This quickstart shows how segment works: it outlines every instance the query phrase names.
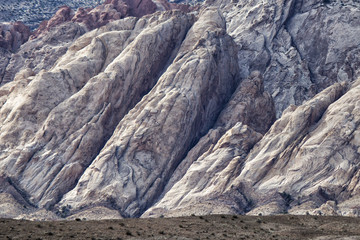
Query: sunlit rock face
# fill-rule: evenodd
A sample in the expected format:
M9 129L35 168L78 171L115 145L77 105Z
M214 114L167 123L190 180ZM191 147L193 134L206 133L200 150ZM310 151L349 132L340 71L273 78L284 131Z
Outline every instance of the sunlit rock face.
M72 10L64 6L26 42L15 32L15 44L2 45L0 63L0 217L39 219L75 218L102 219L110 218L177 216L196 214L277 214L284 213L358 216L360 207L359 136L359 67L360 25L360 6L358 2L321 1L207 1L197 8L163 1L120 1L112 0L91 9ZM5 32L0 39L10 39Z

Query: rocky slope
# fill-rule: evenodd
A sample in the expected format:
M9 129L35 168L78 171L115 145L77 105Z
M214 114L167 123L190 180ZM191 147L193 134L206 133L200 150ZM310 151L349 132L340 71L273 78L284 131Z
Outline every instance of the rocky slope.
M359 63L360 29L356 21L360 20L360 4L355 1L308 1L282 0L263 2L258 0L244 1L206 1L199 10L182 7L178 10L163 11L115 20L127 16L113 14L110 21L91 11L83 18L64 7L45 26L39 36L28 41L13 53L7 52L8 61L3 61L0 95L0 211L2 217L32 218L36 219L66 217L108 218L166 216L219 213L238 214L277 214L287 212L295 214L320 214L358 216L360 190L359 153ZM165 10L174 8L164 2L151 2L156 9ZM104 5L94 9L102 11ZM116 5L111 0L109 8Z
M13 22L20 21L27 25L33 30L39 27L39 25L42 21L50 19L55 13L59 7L64 6L68 6L73 9L84 8L88 8L93 7L100 4L104 2L104 0L54 0L50 1L42 0L34 0L30 1L18 0L2 0L0 3L0 22Z

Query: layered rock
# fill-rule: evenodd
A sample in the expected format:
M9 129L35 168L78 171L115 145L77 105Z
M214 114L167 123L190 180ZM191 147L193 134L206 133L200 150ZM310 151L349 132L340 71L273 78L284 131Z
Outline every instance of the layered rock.
M354 81L358 76L358 63L359 29L346 17L357 20L360 16L359 3L351 1L341 4L336 1L325 2L309 1L217 1L204 3L200 12L166 11L141 16L145 10L174 8L172 4L156 0L137 13L133 7L147 2L123 2L113 0L97 8L80 10L76 13L65 7L51 20L38 37L25 43L13 54L1 47L0 78L0 207L5 216L36 219L68 217L105 218L223 213L258 214L295 213L359 215L358 111L359 83ZM130 14L140 16L122 18Z
M97 157L85 172L74 189L66 195L60 204L69 205L76 209L93 205L104 205L117 208L125 216L139 216L161 192L174 170L193 143L206 133L214 123L220 111L231 95L238 83L237 72L237 61L232 40L224 31L225 23L219 12L213 8L203 12L198 20L188 33L175 59L162 75L155 86L119 123L112 136Z
M214 3L223 10L227 23L227 32L233 37L239 48L238 55L241 72L244 77L248 76L252 70L260 70L264 77L265 88L274 98L278 117L291 104L298 105L310 98L333 83L346 80L353 81L359 77L357 68L359 59L356 54L359 43L359 29L354 21L346 19L357 19L360 14L360 4L356 1L348 1L343 3L339 1L331 1L327 4L323 1L274 1L265 3L256 0L233 3L225 0L219 0Z
M197 157L193 164L186 168L186 172L170 187L168 192L160 198L159 202L146 212L143 217L176 216L193 214L228 213L267 214L279 214L283 213L302 214L338 215L359 216L358 206L359 168L357 137L359 131L358 106L359 80L351 88L345 83L333 85L320 93L311 100L298 107L290 106L263 137L250 134L249 128L239 123L231 129L213 146L201 156ZM196 148L188 154L191 158ZM255 145L252 149L251 143Z
M245 196L240 193L225 194L226 187L229 181L237 176L239 166L241 166L250 150L268 129L275 119L275 108L271 97L263 90L263 79L259 72L253 72L250 77L241 83L229 102L222 111L214 127L192 148L173 174L164 191L165 195L160 197L160 201L146 212L143 216L173 216L190 215L194 213L202 215L210 214L229 213L245 213L249 201Z
M84 36L74 43L68 51L50 71L38 74L24 90L27 94L21 102L17 102L17 107L13 107L13 102L18 100L16 96L9 96L2 108L1 116L5 117L0 137L5 144L1 146L2 150L11 151L12 155L2 154L1 169L17 179L17 183L23 190L33 192L31 200L41 206L49 207L58 201L62 195L72 188L85 169L91 162L111 135L118 122L155 83L160 71L180 44L192 21L192 17L179 12L145 18L140 21L134 18L119 21L97 31L92 32ZM21 135L15 134L13 124L21 124ZM28 181L28 177L37 172L37 176ZM23 149L16 149L17 144L24 145ZM159 35L165 33L165 37L158 41ZM117 49L108 53L106 49ZM56 153L52 151L54 147L59 150ZM36 111L36 115L28 113ZM44 180L49 183L44 185Z
M249 186L249 195L255 194L253 198L257 207L250 213L257 213L262 212L267 214L285 212L300 213L305 214L309 209L321 207L332 201L336 204L333 209L335 214L359 214L352 211L346 203L357 196L358 183L358 146L356 142L359 129L359 123L357 110L358 104L359 82L356 82L347 93L347 84L334 84L300 107L290 106L283 115L271 128L261 141L257 144L249 155L242 171L234 184L242 183ZM337 203L343 206L337 207Z
M47 33L33 40L24 43L19 50L12 54L10 59L4 65L4 74L0 76L0 86L13 81L18 73L29 69L36 74L43 70L50 70L58 59L64 55L74 40L84 34L88 30L84 27L76 23L68 22L53 28Z
M64 54L75 40L86 32L95 29L122 18L132 16L139 17L159 11L178 9L184 12L189 12L197 9L200 7L192 7L188 5L171 3L164 1L160 1L154 2L150 0L142 1L133 1L107 0L102 4L94 8L79 8L75 13L70 7L66 6L61 7L50 20L44 20L32 34L28 27L19 22L11 24L2 24L0 28L3 37L0 36L0 51L3 52L0 56L0 86L6 83L13 81L17 73L29 68L36 74L43 70L48 70L53 67L54 63ZM21 44L26 42L30 38L31 40L18 50ZM11 52L15 53L11 57Z

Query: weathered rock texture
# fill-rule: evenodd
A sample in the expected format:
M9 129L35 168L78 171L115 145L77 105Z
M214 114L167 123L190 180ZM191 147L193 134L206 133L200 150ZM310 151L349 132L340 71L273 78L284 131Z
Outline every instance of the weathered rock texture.
M265 133L274 121L275 113L273 102L268 93L264 93L262 79L258 72L253 72L249 79L243 81L231 99L222 111L213 129L208 132L190 151L175 172L169 182L164 192L168 191L154 207L150 208L143 216L151 216L155 213L158 215L177 216L185 214L191 215L194 209L197 209L197 214L217 214L226 212L233 213L244 213L248 203L247 197L240 194L225 194L224 192L229 181L234 177L233 173L243 162L250 150L262 137L261 133Z
M0 85L4 85L6 83L13 82L16 78L17 74L23 71L30 70L34 73L33 75L37 74L42 70L47 70L51 69L56 61L63 55L64 55L73 41L82 35L87 31L86 28L76 23L68 22L51 29L48 33L41 36L22 45L21 48L10 56L8 62L4 66L4 74L0 76ZM23 77L19 78L23 80Z
M23 23L19 22L13 23L0 23L0 85L4 76L6 67L9 63L11 57L11 53L15 52L23 43L27 41L31 33L29 27L25 26Z
M131 16L139 17L159 11L178 9L184 12L190 12L200 8L197 6L192 6L181 4L170 3L164 0L154 2L150 0L136 1L107 0L102 4L94 8L80 8L75 12L67 6L61 7L51 19L42 22L39 27L34 32L30 33L30 29L20 22L9 24L0 24L0 86L14 80L16 74L21 71L29 68L36 74L43 70L49 70L60 57L67 51L69 46L80 36L89 31L105 25L110 22ZM18 51L21 44L26 42L29 38L33 40L23 45Z
M251 214L304 213L358 216L360 205L360 163L359 106L360 92L359 67L360 25L356 23L360 17L359 3L352 1L343 2L335 1L234 1L205 1L200 11L190 12L175 10L151 13L154 9L169 10L174 5L161 1L148 2L110 1L96 8L79 10L76 14L66 7L59 10L58 14L44 25L44 30L38 37L27 42L14 54L2 48L4 59L0 61L1 70L0 105L0 216L35 219L68 217L107 218L169 216L218 213Z
M0 48L3 48L12 52L17 50L21 45L22 44L27 41L31 33L29 27L25 26L23 23L19 22L14 22L16 23L1 23L0 26Z
M86 27L87 30L91 30L103 26L112 21L122 19L122 18L131 16L138 17L153 13L158 10L162 11L166 10L179 9L185 12L188 12L198 8L187 5L170 3L164 0L160 1L144 0L106 0L104 3L94 8L80 8L75 12L67 6L61 7L49 21L46 20L42 22L37 30L31 35L31 39L34 39L43 33L48 31L52 28L68 21L79 23Z

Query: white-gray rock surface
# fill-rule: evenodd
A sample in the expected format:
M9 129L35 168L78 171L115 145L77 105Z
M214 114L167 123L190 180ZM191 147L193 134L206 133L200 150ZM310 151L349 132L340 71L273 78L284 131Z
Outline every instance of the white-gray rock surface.
M218 1L206 1L200 11L189 13L178 11L159 12L139 18L131 17L111 22L90 32L81 24L68 22L58 26L25 43L14 54L4 50L0 60L0 210L0 217L39 219L76 218L107 218L167 216L220 213L261 214L275 214L287 212L295 214L318 214L358 216L360 205L360 161L359 106L360 92L359 75L360 9L357 1L258 1Z

